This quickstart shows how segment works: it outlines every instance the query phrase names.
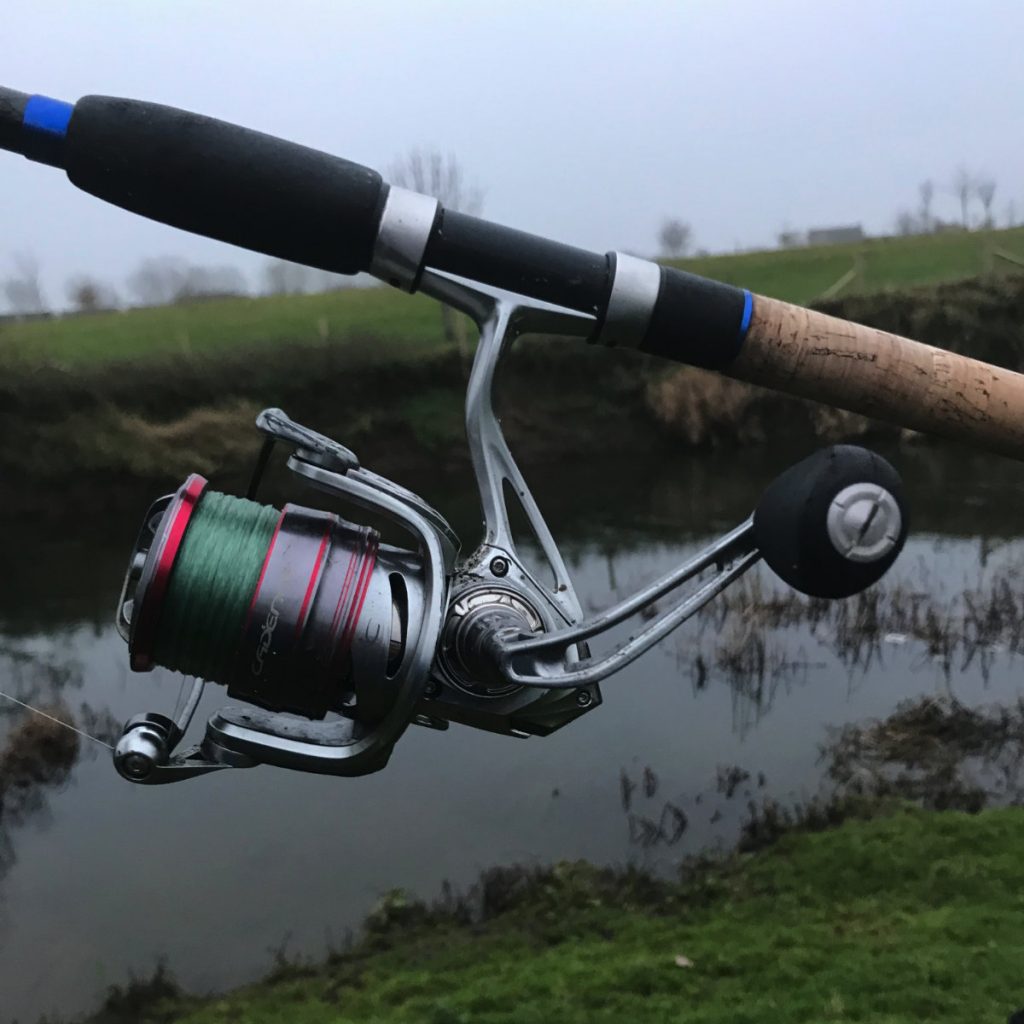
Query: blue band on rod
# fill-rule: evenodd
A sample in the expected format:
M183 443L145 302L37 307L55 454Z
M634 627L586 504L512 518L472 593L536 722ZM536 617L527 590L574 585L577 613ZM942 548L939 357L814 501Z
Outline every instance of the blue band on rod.
M741 322L739 330L739 339L741 343L744 340L751 321L752 313L752 293L748 290L744 290L744 304Z
M61 137L65 136L74 108L71 104L40 95L33 95L26 104L22 123L25 128L50 135Z

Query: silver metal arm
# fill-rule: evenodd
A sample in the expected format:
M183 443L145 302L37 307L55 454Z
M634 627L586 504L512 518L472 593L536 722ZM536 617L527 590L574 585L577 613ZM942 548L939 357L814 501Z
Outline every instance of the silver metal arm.
M716 565L723 572L735 562L753 551L753 522L748 520L682 565L623 601L575 627L559 631L558 636L541 636L504 645L511 655L544 651L593 638L619 624L711 566Z
M660 616L650 625L602 657L584 660L564 670L566 650L582 636L593 637L629 617L619 605L604 614L604 626L598 626L595 620L576 630L566 630L552 635L516 641L496 636L495 650L502 674L517 685L551 689L574 688L599 682L630 664L697 612L757 562L761 555L755 550L748 550L706 582L691 595Z
M204 680L195 677L189 687L185 678L179 706L173 718L156 713L147 713L135 716L126 725L112 756L116 769L127 780L148 785L166 784L231 767L253 767L259 762L240 757L227 759L216 756L221 752L211 750L207 741L175 755L174 749L184 736L198 707L205 685Z
M465 419L468 442L480 498L485 530L480 546L460 567L464 574L489 564L496 558L510 558L529 581L533 589L555 607L564 622L578 622L582 617L582 609L565 562L538 506L509 449L494 408L494 381L500 361L518 338L530 334L586 339L596 327L593 317L465 282L436 272L424 273L419 290L468 315L479 326L480 336L467 390ZM554 575L554 586L543 586L525 566L513 536L506 497L506 485L512 490L525 513L531 529Z

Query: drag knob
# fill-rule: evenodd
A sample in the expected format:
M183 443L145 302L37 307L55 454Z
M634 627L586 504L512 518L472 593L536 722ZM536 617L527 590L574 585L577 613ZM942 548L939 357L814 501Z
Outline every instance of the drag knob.
M754 514L755 539L761 554L773 571L792 587L811 596L837 598L850 596L877 582L894 562L906 539L908 519L899 476L884 458L858 446L838 445L820 451L786 470L766 489Z

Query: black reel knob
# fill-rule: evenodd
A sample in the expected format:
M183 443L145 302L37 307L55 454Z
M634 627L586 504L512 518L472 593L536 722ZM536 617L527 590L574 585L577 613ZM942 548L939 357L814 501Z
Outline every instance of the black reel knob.
M886 460L871 451L853 445L837 445L821 450L786 470L765 491L754 514L755 539L765 561L780 578L795 589L812 597L841 598L860 592L879 580L894 562L904 545L909 525L900 476Z

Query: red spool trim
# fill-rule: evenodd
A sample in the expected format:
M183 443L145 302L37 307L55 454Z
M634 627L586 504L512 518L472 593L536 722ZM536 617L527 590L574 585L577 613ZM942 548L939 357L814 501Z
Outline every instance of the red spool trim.
M328 522L325 528L304 596L296 622L295 637L297 639L305 625L311 601L320 577L320 572L329 540L333 523Z
M153 648L158 625L173 568L191 518L208 484L205 478L197 474L191 474L179 490L164 515L166 525L157 541L154 566L148 583L145 587L140 606L133 616L134 621L130 649L130 666L135 671L149 671L154 667ZM151 548L146 562L155 556Z
M379 537L369 530L362 551L353 552L349 559L331 626L331 635L338 638L332 654L331 663L335 668L350 651L358 623L367 595L375 566L379 544Z
M370 537L363 555L359 578L345 630L342 636L341 646L346 653L351 647L366 598L376 561L379 544L378 538L374 535Z
M280 514L273 534L258 578L242 630L243 635L248 627L269 566L276 542L280 534L287 510L282 510Z
M348 561L344 578L332 620L331 631L332 636L337 634L341 620L342 611L346 607L349 593L355 574L357 558L353 555Z

